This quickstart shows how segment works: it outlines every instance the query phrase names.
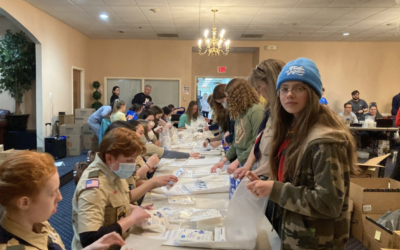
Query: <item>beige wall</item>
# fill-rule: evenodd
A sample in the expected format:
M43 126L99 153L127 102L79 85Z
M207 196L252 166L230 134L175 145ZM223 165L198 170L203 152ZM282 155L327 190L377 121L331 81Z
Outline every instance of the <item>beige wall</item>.
M68 113L72 113L73 106L72 97L72 68L73 66L85 69L86 81L90 78L90 72L88 68L89 59L88 54L90 39L81 33L32 6L26 2L21 0L0 0L0 7L16 20L15 26L21 25L34 36L32 40L36 40L41 44L36 46L37 50L37 59L40 62L37 69L37 81L36 85L37 95L37 119L38 147L43 147L44 123L57 120L58 111L64 111ZM53 95L53 102L49 99L50 91Z
M271 58L277 58L287 62L295 59L299 57L306 57L312 59L316 64L320 71L323 84L326 90L325 95L331 108L337 112L342 111L344 103L351 99L351 92L357 89L360 93L360 97L369 103L375 101L381 113L390 113L392 97L400 92L400 42L262 42L260 45L260 60ZM278 45L278 51L267 51L262 49L262 45Z
M219 78L240 77L247 77L251 72L252 65L253 61L253 53L230 53L226 56L213 57L205 55L201 55L197 52L192 52L192 73L191 86L193 86L193 89L191 97L194 101L196 97L195 95L196 81L196 77L215 77ZM226 73L218 73L216 69L220 66L226 66Z
M260 61L259 56L260 58L260 49L257 49L257 50L253 52L252 59L253 57L252 65L253 70L259 63Z
M89 60L91 72L91 81L99 80L102 90L104 90L104 77L111 77L148 78L180 79L182 87L191 83L191 68L192 61L191 57L192 51L192 41L147 40L91 40ZM181 105L188 106L189 98L184 101L184 95L181 93ZM86 98L85 105L88 106L95 100ZM90 86L85 95L90 96L93 90ZM108 100L103 99L103 103L108 103ZM104 91L102 97L106 98ZM129 103L131 100L124 100Z
M258 60L257 53L231 53L227 56L213 58L192 53L192 46L196 47L196 41L156 40L96 40L90 39L68 26L21 0L0 0L0 6L29 31L41 44L38 48L41 66L38 70L37 95L37 119L38 135L42 138L44 123L50 121L60 110L72 114L72 66L85 69L84 94L85 107L89 107L93 101L91 97L91 81L99 80L104 91L104 77L179 78L182 85L190 85L190 96L181 95L181 105L186 106L191 99L195 97L195 76L216 76L220 77L247 76L258 61L270 58L277 58L287 62L298 57L307 57L315 61L320 70L330 107L338 112L342 110L342 104L351 98L350 92L356 89L360 91L361 97L368 102L376 101L381 112L390 112L391 98L400 91L400 43L396 42L298 42L270 41L232 41L231 47L259 47ZM264 45L278 45L278 51L264 51ZM217 74L217 66L227 66L227 74ZM54 104L52 107L49 96L52 92Z

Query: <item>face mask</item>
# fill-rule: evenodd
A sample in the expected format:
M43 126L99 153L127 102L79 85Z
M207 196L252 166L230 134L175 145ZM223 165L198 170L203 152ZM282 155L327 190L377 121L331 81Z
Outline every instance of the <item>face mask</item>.
M171 122L171 117L168 117L167 122Z
M143 144L147 144L147 140L145 136L144 135L140 137L140 139Z
M156 124L152 121L150 122L149 123L152 129L155 125Z
M154 137L155 136L153 131L150 131L148 134L149 139L152 140Z
M136 164L134 163L121 163L117 162L119 165L119 169L116 171L112 170L119 178L124 179L125 179L131 176L135 172L136 168Z
M220 104L226 109L227 107L227 101L225 100Z

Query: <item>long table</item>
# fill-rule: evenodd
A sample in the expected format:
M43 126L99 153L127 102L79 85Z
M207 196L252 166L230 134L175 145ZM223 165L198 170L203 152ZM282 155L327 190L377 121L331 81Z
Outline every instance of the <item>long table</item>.
M142 206L152 204L154 209L159 209L165 206L174 207L194 208L201 209L219 209L223 217L224 216L228 206L229 200L229 193L225 192L226 193L198 194L193 194L187 195L195 198L195 203L190 205L178 204L168 204L168 197L162 197L162 193L159 188L151 191L146 194L142 203ZM165 246L161 245L166 241L164 240L156 240L151 238L139 237L131 238L131 242L127 241L127 245L128 243L130 248L145 250L154 250L158 249L165 250L192 249L194 248L182 247ZM164 167L157 170L154 176L162 176L174 174L181 167ZM185 182L188 178L183 177L179 180L177 184ZM191 150L185 149L175 149L177 151L184 152L188 152ZM207 158L221 158L221 156L204 156ZM185 225L181 225L181 229L185 227ZM135 246L140 247L140 248L134 248Z

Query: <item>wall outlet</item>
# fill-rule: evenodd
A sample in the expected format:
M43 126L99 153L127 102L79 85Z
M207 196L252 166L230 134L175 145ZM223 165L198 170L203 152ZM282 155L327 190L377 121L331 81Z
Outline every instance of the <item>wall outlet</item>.
M50 99L52 99L52 93L50 93Z

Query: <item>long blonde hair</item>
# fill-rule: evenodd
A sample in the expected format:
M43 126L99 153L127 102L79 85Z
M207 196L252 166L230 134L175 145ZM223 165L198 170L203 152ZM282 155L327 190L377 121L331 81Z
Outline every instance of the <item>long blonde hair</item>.
M256 91L249 85L245 79L241 78L235 78L230 81L226 87L225 91L228 95L227 100L230 119L231 118L234 120L238 119L247 109L251 107L255 104L260 103L259 97Z
M282 70L285 65L283 61L276 59L267 59L258 64L249 77L249 82L252 87L256 89L257 88L255 82L257 80L262 80L267 86L268 95L268 99L266 104L265 109L271 109L271 110L275 109L277 95L276 90L277 81L279 74Z
M304 141L311 131L311 128L318 122L322 125L344 132L348 142L347 151L347 155L349 159L351 174L359 174L358 168L356 165L356 142L349 129L330 108L319 104L319 98L315 91L306 85L306 90L308 94L308 103L295 122L294 115L289 113L283 108L278 95L277 97L275 109L271 111L274 118L273 123L273 128L280 128L274 130L270 152L271 156L269 162L273 178L277 179L277 167L279 164L277 157L281 145L284 141L292 127L294 132L289 145L285 153L285 174L284 179L288 178L293 179L297 161L300 153L299 149Z
M112 114L117 113L121 107L121 106L125 106L126 105L124 101L117 99L114 102L112 112Z

